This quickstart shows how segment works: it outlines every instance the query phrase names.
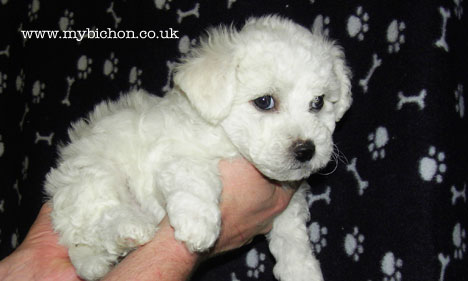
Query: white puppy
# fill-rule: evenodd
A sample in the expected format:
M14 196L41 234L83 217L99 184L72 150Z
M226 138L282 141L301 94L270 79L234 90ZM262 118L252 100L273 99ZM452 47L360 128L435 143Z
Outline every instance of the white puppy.
M69 131L70 143L60 148L60 159L56 168L51 170L47 177L45 188L53 208L52 216L54 228L60 235L60 243L69 247L69 255L80 276L89 280L98 279L106 274L119 259L133 249L148 242L155 234L159 222L167 214L175 232L176 239L183 241L191 251L203 251L213 246L220 232L221 218L218 206L222 187L217 166L220 159L242 156L252 163L267 177L284 183L286 188L292 182L298 182L324 166L330 159L333 149L332 134L336 124L351 104L349 73L341 49L320 35L280 17L270 16L249 20L240 31L222 27L210 30L207 37L178 65L174 79L175 87L166 97L160 98L141 91L132 92L115 102L103 102L86 118L75 123ZM288 281L309 280L318 281L323 279L317 260L313 256L305 226L309 215L304 186L295 193L286 210L275 219L273 229L268 236L271 250L277 261L274 272L278 279Z

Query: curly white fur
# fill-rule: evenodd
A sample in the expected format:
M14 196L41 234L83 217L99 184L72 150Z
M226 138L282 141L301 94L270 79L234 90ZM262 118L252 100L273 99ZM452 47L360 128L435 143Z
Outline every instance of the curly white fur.
M86 118L75 123L69 131L70 143L60 148L60 159L57 166L47 176L45 188L53 207L52 218L55 229L60 235L60 243L69 247L69 255L80 276L91 281L104 276L119 259L133 249L147 242L153 237L162 218L167 214L177 239L184 242L191 251L205 251L214 244L220 231L221 219L218 206L222 187L217 166L220 159L242 156L252 162L265 176L283 182L300 181L322 167L328 162L332 152L332 133L337 122L351 104L349 71L345 64L341 49L317 33L312 32L288 20L275 16L249 19L241 31L220 27L209 31L207 37L177 66L174 80L176 88L162 99L142 91L131 92L115 102L103 102ZM288 281L309 280L318 281L323 279L317 262L308 243L306 224L309 215L305 195L305 187L300 187L287 209L276 219L269 237L271 250L278 261L273 273L281 280ZM306 141L313 143L315 150L311 158L299 161L294 147ZM260 110L252 101L263 96L271 96L276 106L269 110ZM310 110L311 102L324 94L324 103L320 110Z

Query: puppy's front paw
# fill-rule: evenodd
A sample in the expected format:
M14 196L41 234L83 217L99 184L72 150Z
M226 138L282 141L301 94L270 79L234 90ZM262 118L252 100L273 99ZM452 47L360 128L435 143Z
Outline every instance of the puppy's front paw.
M175 231L174 235L176 239L185 243L188 249L192 252L201 252L206 250L213 246L218 237L220 230L221 219L220 218L220 211L217 205L214 204L207 206L205 202L205 205L196 207L197 206L184 206L178 209L177 212L169 212L169 219L171 224Z
M171 219L171 224L174 228L175 232L174 235L176 239L185 243L188 249L192 252L203 252L213 246L219 234L220 228L220 219L209 219L205 217L194 214L187 214L185 215L181 215Z

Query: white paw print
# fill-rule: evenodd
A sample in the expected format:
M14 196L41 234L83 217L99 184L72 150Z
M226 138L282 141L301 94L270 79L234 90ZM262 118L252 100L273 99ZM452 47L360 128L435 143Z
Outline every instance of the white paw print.
M143 71L135 66L133 67L132 67L130 71L129 76L130 89L139 89L141 86L142 82L140 78Z
M12 234L11 239L11 246L14 250L19 244L19 232L17 228L16 231Z
M78 60L77 62L78 78L81 79L87 79L88 75L91 73L92 69L91 70L92 59L87 57L86 55L82 55Z
M378 127L374 133L369 134L368 139L370 143L368 147L369 152L372 154L373 161L379 158L381 159L385 158L385 147L388 142L389 138L387 129L384 127Z
M108 76L112 79L114 79L116 74L118 71L118 58L116 58L114 52L111 52L110 57L104 61L103 71L104 75Z
M29 4L28 5L28 16L30 21L32 21L38 18L38 13L40 9L40 4L39 0L31 0L33 1Z
M20 93L22 93L24 88L24 84L25 78L24 70L22 69L21 68L20 72L16 78L16 90Z
M7 76L8 78L7 74L5 74L1 72L0 73L0 94L2 93L5 88L6 90L7 85L6 80L7 82Z
M178 47L179 51L181 54L185 54L189 52L190 48L196 44L196 39L194 39L190 40L190 39L188 36L184 35L179 41Z
M169 10L170 8L170 2L173 0L154 0L154 2L156 6L157 9L161 10L165 9L163 10Z
M347 29L349 36L354 37L352 38L357 37L361 42L364 38L364 33L365 33L369 30L369 26L367 22L369 21L369 16L367 12L364 12L362 6L358 6L360 7L357 7L355 15L351 15L348 19L347 24Z
M435 179L437 183L440 183L444 180L442 175L446 172L447 168L446 164L444 163L445 159L445 152L437 152L435 147L431 146L428 152L428 156L421 159L419 165L419 172L422 179L426 181L431 181Z
M327 241L325 237L328 233L328 229L325 227L321 227L318 222L314 222L312 223L311 223L308 229L309 238L312 244L315 253L319 253L321 252L323 248L327 246Z
M452 237L453 243L455 247L454 254L454 258L457 259L463 259L464 254L466 251L466 245L465 241L466 237L466 230L462 228L460 223L457 223L454 228L452 235Z
M4 143L3 142L2 135L0 135L0 157L2 157L4 153L5 149Z
M36 80L33 84L32 91L33 99L33 103L39 103L45 96L44 92L45 88L45 83L43 83L38 80Z
M323 35L328 36L330 32L328 27L330 23L330 17L321 15L318 15L315 19L313 25L312 30L319 30L321 31Z
M74 13L69 11L67 8L64 12L64 14L59 20L59 26L60 30L64 31L67 30L71 30L73 25L74 25Z
M463 3L462 5L463 0L453 0L454 4L455 2L454 12L455 16L460 20L462 18L463 12Z
M381 262L381 268L382 272L385 276L384 275L383 281L400 281L402 280L402 276L400 271L403 265L403 261L400 259L395 257L395 255L391 252L387 252L384 256Z
M264 253L260 253L254 248L247 253L246 260L246 264L248 267L247 276L251 278L259 279L260 273L262 273L265 271L265 267L263 263L265 261L266 257Z
M364 249L362 245L365 239L363 235L359 233L359 229L356 227L354 227L353 233L348 233L345 238L344 245L345 251L347 255L357 262L358 261L360 256L364 251Z
M403 33L406 27L405 23L401 21L393 20L390 24L387 29L387 40L389 44L388 51L390 53L395 53L399 52L400 48L400 47L405 41L405 36Z
M456 113L457 111L460 115L460 119L464 117L465 110L465 106L463 90L463 86L462 84L458 84L458 86L455 92L456 104L455 109L456 107Z

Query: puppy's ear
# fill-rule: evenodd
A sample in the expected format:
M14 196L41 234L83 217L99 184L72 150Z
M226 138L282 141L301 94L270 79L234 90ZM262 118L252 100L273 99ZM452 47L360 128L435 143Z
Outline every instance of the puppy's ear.
M209 30L207 37L201 40L200 45L192 50L187 57L183 58L180 64L176 66L174 77L174 84L184 92L191 103L204 119L213 124L217 124L229 114L233 100L235 83L235 70L234 45L233 41L236 33L233 29L221 28Z
M334 103L335 113L335 121L338 122L349 108L352 102L351 89L351 81L350 83L351 75L351 71L346 65L343 52L341 48L337 46L332 46L333 64L333 69L337 79L338 87L336 91L338 94L332 97L332 102Z

